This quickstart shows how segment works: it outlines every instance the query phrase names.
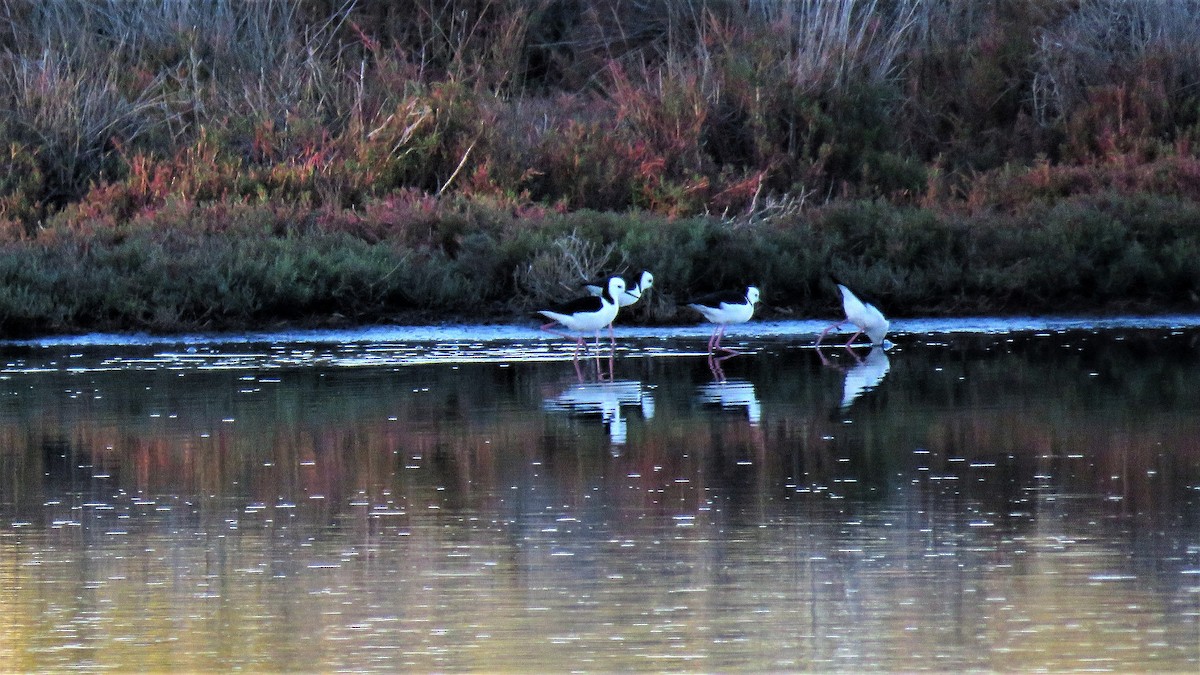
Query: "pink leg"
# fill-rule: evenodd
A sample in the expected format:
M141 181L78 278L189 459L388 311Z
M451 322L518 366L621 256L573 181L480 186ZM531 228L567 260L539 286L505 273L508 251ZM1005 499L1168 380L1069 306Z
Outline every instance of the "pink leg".
M831 367L836 367L826 356L822 351L818 344L815 350L821 362L824 366Z
M821 362L824 366L840 370L845 370L845 368L829 359L822 350L819 345L815 350ZM843 347L848 354L859 364L863 363L863 359L852 349L848 346Z
M716 358L710 353L708 360L709 367L714 377L714 382L726 382L726 377L721 364L722 359Z
M572 335L551 329L557 322L552 321L539 327L541 330L561 337L575 341L575 349L573 353L573 360L577 361L580 349L586 349L586 344L582 336ZM578 365L576 362L576 367L578 371Z
M708 343L708 351L710 354L714 353L720 346L720 341L725 330L725 325L721 324L713 332Z
M740 352L735 349L726 347L720 347L720 340L724 333L726 328L724 325L721 327L720 334L717 340L716 346L717 350L725 353L731 356L740 354Z
M551 334L570 339L572 339L575 337L559 331L550 329L558 323L554 321L549 322L540 326L540 330L547 332Z
M551 334L575 341L576 347L573 357L577 358L579 350L582 349L586 350L587 346L582 336L569 334L551 329L557 322L551 322L541 326L540 329Z
M578 337L576 340L576 345L573 354L573 364L576 371L577 377L580 382L585 381L579 363L579 353L584 344L582 337Z
M851 337L847 342L845 346L849 348L851 344L857 337L863 334L863 332L861 329L854 333Z
M844 322L839 322L832 324L824 329L818 338L816 344L820 345L825 336L832 330L840 327Z

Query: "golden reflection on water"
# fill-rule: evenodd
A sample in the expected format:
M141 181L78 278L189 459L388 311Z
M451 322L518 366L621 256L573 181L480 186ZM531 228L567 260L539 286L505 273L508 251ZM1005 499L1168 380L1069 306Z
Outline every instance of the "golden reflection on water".
M1038 343L999 350L986 343L893 351L886 377L846 403L844 373L803 350L775 349L725 362L727 383L713 383L702 359L619 360L620 382L579 387L569 363L271 371L150 371L13 373L0 394L0 661L9 669L228 670L918 670L1194 670L1200 663L1200 402L1192 387L1200 361L1169 341L1144 351L1105 341L1082 354Z

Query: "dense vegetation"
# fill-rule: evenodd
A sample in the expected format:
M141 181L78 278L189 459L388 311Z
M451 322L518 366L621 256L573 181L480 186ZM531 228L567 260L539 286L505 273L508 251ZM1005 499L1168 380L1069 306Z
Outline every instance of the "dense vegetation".
M0 324L3 334L103 328L169 330L448 318L474 311L499 320L571 294L579 278L603 271L650 268L659 292L638 314L643 320L676 321L676 301L691 293L753 281L763 287L768 311L830 314L835 301L824 275L830 270L878 298L891 314L1196 309L1200 296L1200 1L1006 0L979 2L896 0L663 0L291 0L131 3L120 0L0 0Z

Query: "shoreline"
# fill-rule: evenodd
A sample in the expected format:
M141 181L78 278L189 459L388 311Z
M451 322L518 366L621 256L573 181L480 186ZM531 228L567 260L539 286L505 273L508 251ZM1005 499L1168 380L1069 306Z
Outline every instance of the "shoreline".
M334 328L287 328L260 330L174 333L116 332L93 332L0 339L0 347L137 347L167 345L303 344L486 342L558 342L563 338L540 332L534 324L445 322L433 324L384 324ZM965 317L893 317L889 336L965 333L992 334L1045 331L1164 330L1200 328L1200 312L1172 312L1157 314L1113 314L972 316ZM833 318L769 319L731 326L726 334L732 337L774 339L794 337L815 337ZM697 322L693 324L635 325L616 325L614 329L617 339L690 339L709 336L712 324Z

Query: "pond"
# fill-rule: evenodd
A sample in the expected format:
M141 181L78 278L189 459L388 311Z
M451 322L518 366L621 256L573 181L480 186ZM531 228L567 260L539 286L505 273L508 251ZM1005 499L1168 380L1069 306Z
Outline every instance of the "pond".
M1200 660L1200 317L896 322L890 350L812 348L822 323L750 323L724 340L744 353L713 364L703 355L707 328L619 328L616 358L573 362L571 345L520 327L460 327L171 338L93 336L0 344L0 663L13 670L685 670L1197 670Z

